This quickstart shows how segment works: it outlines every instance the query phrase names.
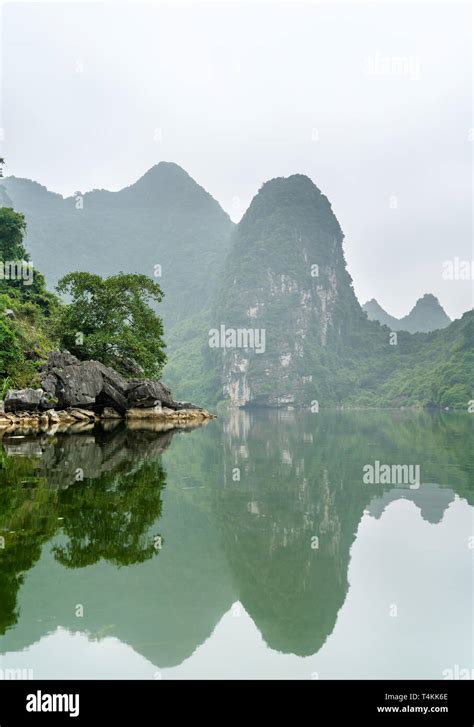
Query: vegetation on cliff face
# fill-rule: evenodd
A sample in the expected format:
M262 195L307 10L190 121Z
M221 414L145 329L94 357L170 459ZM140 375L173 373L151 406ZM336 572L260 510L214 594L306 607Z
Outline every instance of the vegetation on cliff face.
M470 401L474 399L474 312L468 312L460 319L455 321L446 329L424 334L411 334L399 331L395 344L389 328L375 324L380 329L366 329L367 335L362 338L366 343L365 350L348 350L345 356L328 350L321 355L318 362L319 378L322 384L321 405L365 406L370 407L394 407L413 406L467 409Z
M54 338L51 334L52 326L58 303L54 295L47 291L43 276L32 268L28 254L23 244L23 237L25 229L25 217L9 208L0 208L0 269L2 274L0 280L0 380L7 381L13 386L21 387L38 383L35 361L45 357L54 345Z
M43 277L36 272L32 286L0 281L0 377L10 377L16 386L35 383L35 363L51 348L62 344L81 358L95 357L131 376L134 360L147 375L158 375L164 362L163 329L151 306L165 307L168 362L162 378L185 398L210 406L225 398L241 405L352 406L427 406L466 408L474 396L472 375L474 332L472 311L440 331L413 334L384 325L368 318L356 299L343 255L343 234L326 196L303 174L264 183L239 224L234 226L216 202L177 165L159 164L130 187L118 193L97 191L84 196L83 210L27 180L5 179L9 195L27 211L35 258L45 260L48 279L54 279L73 264L95 272L67 275L59 288L73 297L67 306L46 291ZM265 351L258 353L254 348L209 348L209 330L223 327L265 332ZM22 241L25 228L24 216L4 207L0 215L1 255L27 257ZM434 321L426 314L442 308L427 295L410 312L413 325L431 327ZM157 287L153 265L166 261ZM113 276L102 280L97 271ZM161 302L161 286L168 302ZM127 274L142 269L140 276Z
M267 347L262 354L250 349L223 350L220 357L221 379L225 394L236 403L251 405L277 405L286 403L305 406L402 406L406 405L466 407L473 396L472 366L474 334L472 312L444 329L428 334L391 333L390 329L368 319L357 301L345 263L342 246L343 235L328 201L307 177L295 175L286 179L276 179L264 185L236 229L221 288L211 315L212 325L225 324L227 328L249 328L265 330Z
M276 179L266 183L255 198L237 228L220 290L212 312L213 325L225 324L229 329L250 328L265 331L265 352L238 349L223 351L223 389L232 398L242 403L269 404L287 403L309 404L316 394L314 363L317 351L322 350L335 335L350 341L354 331L361 325L364 317L357 303L345 265L342 248L342 232L327 199L308 178L302 175L295 175L287 179Z
M187 401L206 402L206 406L214 406L222 397L222 388L220 378L220 356L210 349L208 344L210 324L210 310L202 310L177 324L170 329L167 335L167 351L173 352L168 355L168 359L163 375L164 382L173 391L179 391L182 398Z
M402 332L397 333L397 344L387 349L386 342L392 340L389 329L381 326L383 332L382 341L355 372L356 378L352 392L348 397L348 403L367 406L384 406L397 407L404 406L447 407L467 410L470 401L474 399L474 314L471 310L445 329L425 334L410 334Z
M174 352L165 370L166 382L173 388L179 387L186 397L215 406L222 398L241 404L274 406L292 404L310 407L316 401L318 406L395 407L409 406L465 408L474 396L473 370L474 314L470 312L444 329L415 335L400 330L394 338L393 329L369 320L356 299L345 263L342 246L343 234L327 200L307 177L296 175L287 179L276 179L264 185L235 230L218 292L210 308L190 316L170 331L170 349ZM265 351L259 354L250 349L209 349L209 330L223 324L228 328L265 329Z

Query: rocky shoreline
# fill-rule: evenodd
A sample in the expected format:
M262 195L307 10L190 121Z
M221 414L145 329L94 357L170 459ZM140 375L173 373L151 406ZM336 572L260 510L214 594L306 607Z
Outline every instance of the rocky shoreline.
M161 429L192 427L216 418L204 409L188 402L175 401L170 392L161 382L147 379L129 381L112 369L96 361L81 361L67 352L52 352L41 370L41 389L9 389L0 405L0 430L22 428L44 431L53 428L63 431L72 428L76 430L89 429L99 423L110 426L121 421L131 426L140 425L144 428Z

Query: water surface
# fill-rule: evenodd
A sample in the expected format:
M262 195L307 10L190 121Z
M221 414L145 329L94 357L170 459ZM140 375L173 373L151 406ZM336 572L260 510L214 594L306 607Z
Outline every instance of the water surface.
M471 420L467 413L327 412L235 412L192 432L165 433L120 427L77 434L4 436L0 459L0 532L5 546L0 553L0 675L18 668L37 678L304 678L442 678L473 667L473 575L474 495ZM373 462L419 465L421 485L363 483L363 467Z

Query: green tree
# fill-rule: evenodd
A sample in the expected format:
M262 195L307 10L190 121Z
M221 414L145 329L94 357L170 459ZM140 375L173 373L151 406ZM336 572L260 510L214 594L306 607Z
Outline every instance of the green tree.
M25 216L8 207L0 207L0 386L4 386L7 379L14 387L37 386L37 362L44 359L50 349L56 347L56 342L51 340L51 318L58 305L58 298L46 290L44 277L33 266L23 242L26 227Z
M7 207L0 208L0 254L2 261L19 260L29 261L28 254L23 244L23 239L26 229L26 223L24 215Z
M39 306L44 314L50 316L57 303L56 297L46 290L45 278L39 271L35 269L23 242L26 229L26 223L24 215L8 207L1 207L0 212L0 263L15 264L13 278L11 270L5 271L3 267L0 279L0 293L5 293L12 296L22 302L30 302ZM22 269L21 264L28 264L28 268Z
M95 359L113 367L126 376L132 373L130 362L136 362L145 376L158 377L166 360L162 320L149 304L161 302L164 294L159 285L145 275L120 273L104 279L97 275L83 272L66 274L59 282L56 290L70 297L71 302L63 307L58 315L59 333L63 345L80 359Z
M22 360L22 352L17 337L6 322L0 320L0 374L5 375L17 366Z

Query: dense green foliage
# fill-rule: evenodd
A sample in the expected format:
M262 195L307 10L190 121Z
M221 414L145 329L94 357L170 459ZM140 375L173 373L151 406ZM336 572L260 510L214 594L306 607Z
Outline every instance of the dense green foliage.
M33 267L23 243L25 228L25 217L11 208L1 207L0 212L0 263L2 271L12 262L29 265L27 279L16 274L22 267L15 267L15 278L9 274L0 277L0 381L8 381L12 387L39 386L38 366L44 361L50 351L59 348L67 348L81 359L94 358L106 364L114 366L126 376L139 372L152 377L158 376L165 361L162 321L150 304L157 305L162 299L163 293L159 285L145 275L119 274L103 280L100 276L84 273L70 273L61 282L58 289L69 296L71 302L63 303L46 289L44 277Z
M343 352L328 350L320 353L317 363L318 392L322 406L402 407L409 406L458 408L467 410L470 401L474 399L474 312L468 312L459 320L454 321L448 328L425 334L397 333L397 344L391 344L391 330L374 322L361 332L360 343Z
M222 391L219 372L220 368L220 359L218 354L210 349L208 343L210 323L210 312L206 310L199 312L171 328L167 338L167 344L173 352L163 372L163 379L172 391L178 391L182 400L193 401L207 406L215 405L221 397Z
M72 198L66 200L29 181L10 178L4 182L17 207L26 210L33 253L44 264L48 280L55 280L73 264L95 273L68 274L59 289L72 295L72 302L58 311L59 326L46 326L54 306L39 273L32 287L2 283L8 298L0 298L0 309L14 309L16 320L2 318L0 360L3 376L11 375L17 383L32 379L30 348L40 355L52 345L52 338L82 358L95 357L129 374L127 359L134 359L148 375L159 375L164 362L162 324L152 311L161 299L154 284L155 266L161 264L159 282L167 297L158 307L165 323L168 359L162 379L183 398L209 407L229 397L229 382L235 381L240 352L209 349L209 330L224 325L236 328L264 328L267 334L265 355L247 354L245 385L251 384L253 404L277 403L289 394L302 407L317 399L320 406L428 406L465 408L474 397L472 377L473 313L439 331L413 335L400 331L395 346L389 336L397 321L389 329L367 318L356 299L343 255L343 233L326 197L303 174L267 182L232 233L230 252L229 238L233 225L217 203L178 166L161 163L132 186L117 193L97 191L84 195L82 210ZM424 296L410 314L410 326L430 328L446 322L443 311L432 296ZM12 210L2 210L1 234L10 241L8 250L21 254L24 219ZM138 278L117 272L122 269L129 273L142 271ZM135 253L129 241L140 241ZM318 265L318 276L311 274L313 265ZM98 274L112 276L103 282ZM29 336L34 346L25 345Z
M158 304L164 296L160 286L147 276L121 273L104 279L97 275L83 272L67 274L58 284L57 290L71 298L70 304L61 307L58 318L58 329L63 347L82 359L94 359L111 366L126 376L132 374L136 368L147 376L158 377L165 361L162 320L149 305L153 302Z
M466 408L474 397L473 376L474 336L472 311L442 330L424 334L398 333L394 339L390 329L367 319L356 298L346 266L342 247L343 235L328 201L307 177L295 175L286 179L271 180L263 186L236 229L219 292L210 317L211 327L258 328L266 331L266 350L262 354L242 350L220 351L221 381L230 383L239 394L250 391L250 405L278 405L282 401L309 408L315 400L321 407L346 406L425 406ZM421 316L432 307L432 296L426 296L416 308ZM313 265L317 265L317 275L312 275Z
M0 209L0 263L2 274L0 281L0 380L8 379L14 387L38 384L36 362L45 357L57 342L51 334L52 322L57 310L58 304L56 297L46 290L44 277L33 267L23 243L25 228L25 217L11 208L4 207ZM3 276L4 268L13 262L19 265L28 263L28 277L25 281L20 274L12 279L9 273Z

